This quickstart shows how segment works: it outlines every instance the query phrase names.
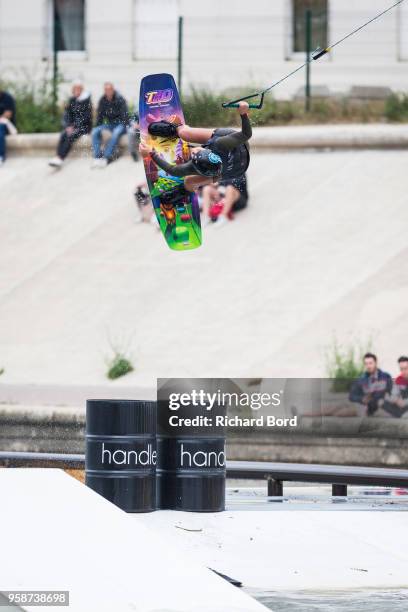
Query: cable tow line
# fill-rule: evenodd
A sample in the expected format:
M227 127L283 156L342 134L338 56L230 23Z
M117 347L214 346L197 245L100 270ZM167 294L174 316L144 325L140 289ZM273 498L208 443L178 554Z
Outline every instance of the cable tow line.
M354 35L404 2L406 0L398 0L398 1L372 18L368 21L352 31L336 42L324 49L319 47L312 53L310 58L297 68L275 82L269 87L261 91L227 102L222 103L222 108L236 108L239 106L239 102L250 100L260 97L258 104L250 103L248 107L255 109L261 109L263 106L265 94L303 69L309 64L320 59L322 57L330 52L336 47Z

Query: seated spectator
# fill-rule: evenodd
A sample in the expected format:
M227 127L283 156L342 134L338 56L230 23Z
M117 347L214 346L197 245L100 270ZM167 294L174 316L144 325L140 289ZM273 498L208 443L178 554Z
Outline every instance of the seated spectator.
M72 88L72 94L66 106L63 118L63 129L60 136L57 148L57 155L49 161L49 165L55 167L61 167L71 148L74 142L83 135L90 133L92 126L92 105L90 93L85 91L82 82L78 81L74 81Z
M247 180L245 174L242 178L225 180L219 182L219 183L207 185L202 188L202 203L203 225L207 225L215 219L215 227L222 227L224 224L233 219L233 213L246 208L248 201Z
M359 404L359 415L373 416L378 411L383 408L385 395L392 393L392 379L389 374L379 369L376 355L367 352L364 358L364 367L365 371L352 385L349 396L349 400L354 403Z
M0 165L4 164L6 157L6 136L16 134L17 132L15 125L15 112L16 110L15 101L12 95L5 91L0 91Z
M138 150L139 152L140 134L139 117L138 113L133 113L130 119L129 125L127 129L128 139L128 149L131 156L136 163L139 159Z
M94 159L93 168L102 168L106 167L108 163L112 162L121 136L125 133L128 122L128 110L126 101L115 89L112 83L106 82L104 85L104 94L99 101L97 115L96 126L92 131L92 143ZM102 151L101 140L103 131L109 131L113 134Z
M391 393L386 396L386 400L384 403L383 410L387 413L394 417L399 418L408 413L408 356L402 356L397 360L400 368L400 373L394 381Z

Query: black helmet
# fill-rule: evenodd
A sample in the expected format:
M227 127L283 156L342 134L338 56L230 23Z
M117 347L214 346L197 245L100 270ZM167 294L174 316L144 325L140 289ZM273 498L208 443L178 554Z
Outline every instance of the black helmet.
M220 156L209 150L205 149L201 149L197 151L192 153L192 163L195 170L201 175L209 177L214 176L219 176L222 171L222 161Z

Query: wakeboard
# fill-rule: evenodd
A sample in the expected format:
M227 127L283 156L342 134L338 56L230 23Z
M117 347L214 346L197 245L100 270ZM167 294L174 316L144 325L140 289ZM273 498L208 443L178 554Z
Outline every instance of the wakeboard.
M187 195L173 202L163 201L162 195L184 181L183 179L171 176L156 166L151 157L146 157L144 161L147 182L156 216L162 232L168 245L172 249L180 251L194 249L200 246L202 241L199 206L196 194ZM186 142L179 138L175 139L169 139L151 136L148 132L148 126L152 121L165 120L181 124L185 122L179 94L173 77L169 73L147 75L142 79L140 88L139 109L139 118L141 141L154 148L157 153L170 163L182 164L190 159L190 150Z

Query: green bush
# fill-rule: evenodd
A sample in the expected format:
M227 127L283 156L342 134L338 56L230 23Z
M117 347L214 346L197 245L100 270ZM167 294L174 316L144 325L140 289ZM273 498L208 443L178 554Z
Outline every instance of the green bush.
M333 380L331 389L335 392L345 392L349 391L352 382L362 374L363 370L363 355L371 349L371 341L368 342L364 348L360 345L357 349L353 344L347 347L340 346L335 338L330 346L327 350L326 354L327 370L328 377Z
M385 107L385 115L388 120L394 122L399 122L408 121L408 94L400 94L402 95L393 94L386 100Z
M0 89L9 91L14 97L16 101L17 129L22 133L31 133L52 132L59 131L61 127L62 110L60 107L54 108L52 90L52 81L45 77L38 84L29 79L18 79L18 81L2 81L0 84Z
M0 368L0 376L4 374L5 370L4 368Z
M187 122L192 125L208 127L219 126L236 126L239 122L236 109L226 109L222 107L222 103L232 97L237 96L236 92L232 93L215 94L208 90L192 89L191 94L184 98L183 105ZM273 125L279 125L288 123L295 119L297 113L293 102L289 101L278 102L270 95L265 98L262 110L251 109L251 122L254 126ZM255 98L252 102L256 104L260 101Z
M222 103L224 100L223 95L211 93L209 90L192 88L191 93L187 96L183 98L183 109L187 123L196 126L205 126L222 125L222 118L225 121L227 113L222 107Z
M298 124L332 123L351 122L378 122L390 118L386 113L386 105L384 101L367 101L363 103L345 98L312 99L310 112L306 112L304 100L275 100L271 94L266 94L262 110L251 109L251 121L254 126ZM214 93L209 89L193 88L190 93L183 97L183 105L187 123L196 126L210 127L219 126L236 126L240 123L235 109L224 109L221 103L229 99L239 97L237 91L229 91L221 93ZM400 107L405 108L403 102L398 102L398 120L408 119L408 102L405 111L406 115L402 116ZM255 91L256 87L251 89L243 87L242 92ZM257 103L259 98L251 101Z
M222 107L222 103L237 96L237 92L214 93L206 89L192 88L191 92L183 98L183 107L187 123L196 126L210 127L219 126L236 126L239 122L236 109L226 109ZM259 110L255 109L251 109L251 121L254 126L271 125L278 125L288 123L295 119L297 115L295 104L290 101L278 102L270 95L265 98L263 108ZM252 102L256 104L260 101L255 98Z
M337 99L313 99L310 112L306 112L303 100L280 101L274 99L271 94L266 94L262 110L251 110L251 121L254 126L275 125L350 122L371 122L388 120L395 122L408 121L408 94L392 95L385 101L370 101L363 103L345 98ZM17 127L21 133L55 132L61 129L62 107L54 108L52 90L52 80L45 76L38 83L26 75L15 80L1 81L0 88L6 89L16 98L17 112ZM208 89L193 87L190 92L183 97L183 105L186 121L193 126L213 127L218 126L239 126L239 120L235 109L224 109L221 104L229 99L238 97L241 92L256 91L256 87L244 87L240 90L215 93ZM258 102L259 98L252 101Z
M333 112L333 107L331 107L328 101L323 99L319 99L312 102L312 115L320 122L325 122L329 121L331 117L334 113ZM336 110L337 112L337 107Z

